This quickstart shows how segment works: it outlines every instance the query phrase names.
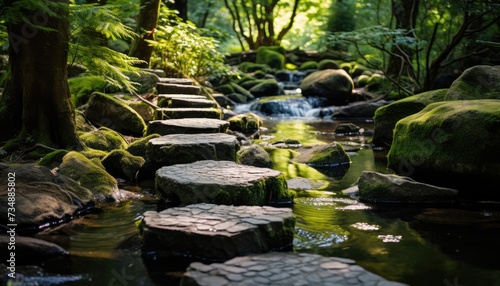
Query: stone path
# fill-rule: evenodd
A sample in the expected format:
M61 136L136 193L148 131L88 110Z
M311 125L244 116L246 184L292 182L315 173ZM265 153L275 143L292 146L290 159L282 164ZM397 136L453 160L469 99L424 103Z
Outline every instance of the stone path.
M223 133L203 133L201 134L175 134L167 135L152 139L148 143L146 147L146 155L149 161L158 164L162 164L166 166L171 165L185 163L190 163L201 160L223 160L236 161L236 153L240 148L239 142L235 136Z
M228 130L229 122L223 120L207 118L186 118L182 119L158 120L148 122L147 135L156 133L161 135L178 134L189 134L212 133L226 133Z
M207 99L206 97L202 95L182 94L159 94L158 97L158 107L162 108L166 108L170 107L172 99Z
M163 167L158 170L156 174L156 190L160 193L163 198L167 199L180 201L181 204L187 204L205 202L220 204L237 205L268 205L283 201L292 200L287 194L286 179L282 173L273 169L256 167L238 164L232 161L216 161L205 160L187 164L179 164Z
M190 286L194 285L205 286L237 286L250 285L254 286L269 285L303 286L307 285L320 286L362 285L385 286L402 286L406 284L388 281L380 276L374 274L355 264L354 260L332 257L324 257L316 254L275 252L264 254L256 254L232 259L222 264L216 263L208 265L198 262L191 263L180 283L181 286Z
M161 81L157 83L156 88L158 93L161 94L165 94L169 93L174 94L189 94L200 95L202 91L200 87L198 86L187 84L183 84L167 83L163 81L159 80Z
M183 207L170 208L160 212L149 211L145 213L141 226L141 231L144 243L142 251L147 258L164 259L192 257L192 259L213 262L222 262L237 256L253 253L262 253L276 250L291 249L293 240L295 221L291 208L280 208L252 206L232 206L208 204L194 204Z
M215 108L158 108L156 111L156 118L154 119L160 120L169 119L192 118L202 118L223 119L223 114L221 109Z

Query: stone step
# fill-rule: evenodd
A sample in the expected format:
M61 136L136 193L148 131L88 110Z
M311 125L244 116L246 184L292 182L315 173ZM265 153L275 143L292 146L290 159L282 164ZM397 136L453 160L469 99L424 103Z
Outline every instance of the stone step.
M156 87L158 94L187 94L200 95L201 93L201 89L199 86L182 84L177 84L161 82L157 82Z
M164 77L160 77L160 82L163 83L175 84L186 85L194 85L194 81L188 78L176 78Z
M177 164L190 163L201 160L213 160L236 161L236 152L241 148L236 136L223 133L203 133L201 134L175 134L167 135L152 139L147 143L146 154L148 161L156 165L165 166Z
M183 205L195 203L207 203L237 205L274 205L286 203L290 203L292 199L288 191L286 179L281 172L271 169L239 164L232 161L222 161L203 160L187 164L180 164L162 167L156 171L155 188L158 194L165 200L179 202ZM199 152L204 154L210 150L200 150Z
M155 112L155 120L177 119L186 118L202 118L223 119L223 113L221 109L217 108L158 108Z
M158 101L157 106L162 108L166 108L170 107L171 100L175 98L180 99L207 99L207 97L203 95L182 94L181 94L158 94Z
M170 108L214 108L218 107L217 102L207 99L190 99L172 98L170 102Z
M188 134L211 133L226 133L228 130L229 122L224 120L205 118L185 118L181 119L157 120L148 122L147 135L154 134L166 135L173 134Z
M339 285L358 285L403 286L407 284L389 281L382 277L366 270L362 267L355 264L355 260L333 257L326 257L316 254L284 252L273 252L264 254L255 254L233 258L223 263L215 263L208 265L198 262L192 262L181 279L180 286L187 286L242 285L312 285L316 286Z
M235 257L252 253L261 253L276 250L292 250L295 221L291 208L281 208L253 206L236 206L205 204L193 204L183 207L169 208L161 212L149 211L144 213L144 218L141 223L142 243L142 250L143 256L146 260L177 259L188 259L193 261L222 262Z

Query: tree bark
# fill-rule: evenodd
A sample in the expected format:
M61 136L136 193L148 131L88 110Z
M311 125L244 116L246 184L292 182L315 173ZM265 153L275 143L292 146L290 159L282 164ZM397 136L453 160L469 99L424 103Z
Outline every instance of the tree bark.
M75 128L75 111L71 103L67 75L68 39L68 10L60 8L57 12L57 18L35 11L23 11L25 18L40 26L50 29L50 31L40 29L27 22L15 23L7 23L7 29L9 37L9 50L10 76L2 97L2 109L0 113L1 140L10 139L18 132L17 143L43 144L54 148L77 149L81 147ZM69 0L54 0L49 2L68 4ZM12 0L11 4L18 0Z
M147 68L149 65L151 57L153 51L153 47L145 40L154 40L154 29L156 28L159 14L159 10L161 2L160 0L141 0L140 6L141 8L138 18L136 31L139 35L139 37L135 39L132 47L129 53L130 56L135 57L146 62L139 67Z
M167 6L169 9L176 10L179 12L178 15L183 21L187 21L188 19L188 0L174 0L174 2L167 2Z

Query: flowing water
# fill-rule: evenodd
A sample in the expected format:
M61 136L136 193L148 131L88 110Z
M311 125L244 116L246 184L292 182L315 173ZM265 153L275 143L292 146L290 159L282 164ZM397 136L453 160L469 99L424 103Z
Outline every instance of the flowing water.
M299 185L293 207L296 218L296 233L294 241L294 251L350 258L367 269L388 279L402 282L412 285L434 285L455 286L500 285L500 206L491 202L458 206L423 206L393 205L380 208L360 203L349 194L342 192L355 184L362 170L372 170L385 173L390 173L385 167L385 151L375 151L365 142L370 138L366 136L340 136L332 132L341 121L300 118L267 118L264 125L267 129L257 144L289 139L299 140L303 145L322 144L336 141L348 147L351 163L349 168L338 171L314 169L306 165L290 163L285 153L272 156L275 168L283 172L293 185ZM131 201L115 206L104 207L95 212L61 227L55 232L39 237L58 243L71 253L67 258L46 262L42 267L47 277L66 279L66 283L56 285L177 285L183 268L166 265L147 267L141 259L139 225L143 212L157 209L156 200L148 195L152 193L151 182L145 182L138 186L124 186L123 188L143 193L144 199ZM372 129L372 121L350 121L367 130ZM78 277L77 282L70 282L74 277Z

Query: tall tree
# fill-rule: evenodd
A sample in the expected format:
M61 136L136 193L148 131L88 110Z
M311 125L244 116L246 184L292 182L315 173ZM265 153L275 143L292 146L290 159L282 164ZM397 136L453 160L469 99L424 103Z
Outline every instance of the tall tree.
M153 50L153 47L146 41L150 40L154 40L154 32L157 26L158 19L161 2L161 0L141 0L140 5L140 12L138 17L137 24L136 32L139 36L135 38L135 39L129 53L130 56L135 57L143 61L140 65L140 67L148 67Z
M294 0L290 10L290 19L277 34L275 30L275 21L278 14L283 11L285 7L289 6L289 1L271 0L266 1L254 0L224 0L226 7L229 11L233 20L232 26L237 35L242 49L245 50L244 41L250 49L256 49L260 46L268 46L280 44L281 40L292 29L297 13L298 7L300 0Z
M169 9L174 10L175 10L179 13L177 14L182 20L187 21L188 19L188 0L168 0L166 1L166 5Z
M34 1L16 0L6 0L4 8L4 12L9 16L5 18L9 39L9 51L10 75L3 94L0 98L0 140L4 141L17 136L13 144L8 144L5 148L12 147L16 144L39 143L56 148L79 148L80 144L75 128L75 112L70 100L70 94L67 77L68 39L68 10L69 0L38 0Z

